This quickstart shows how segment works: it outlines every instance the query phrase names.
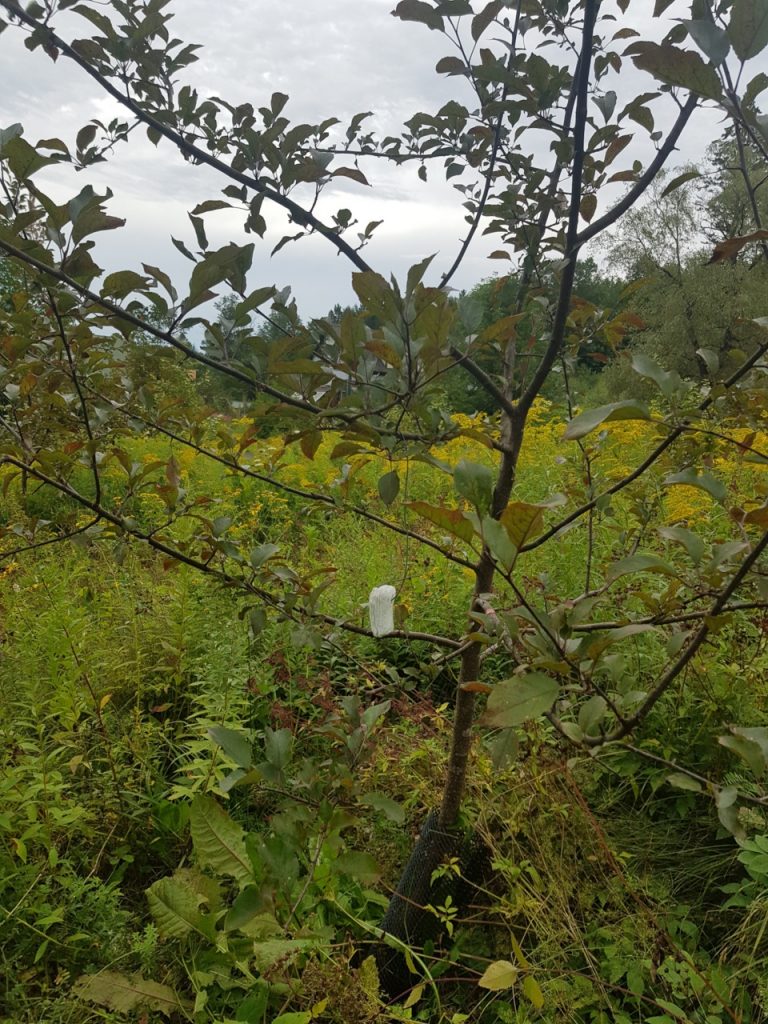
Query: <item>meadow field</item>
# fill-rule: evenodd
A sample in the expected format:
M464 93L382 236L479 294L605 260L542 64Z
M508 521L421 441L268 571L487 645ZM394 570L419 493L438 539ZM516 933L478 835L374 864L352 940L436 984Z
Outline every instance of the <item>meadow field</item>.
M439 799L450 731L448 709L456 683L452 658L398 638L373 639L336 628L323 636L285 614L254 606L219 582L112 535L108 527L1 562L0 692L2 696L0 791L0 1019L8 1024L123 1021L141 995L140 1020L279 1022L405 1020L468 1022L578 1021L587 1024L758 1022L768 1017L768 819L759 806L747 810L749 838L737 845L695 773L722 786L752 786L745 763L717 739L723 725L766 721L767 620L760 610L726 614L681 683L664 696L632 744L611 745L594 757L563 744L545 720L532 721L502 739L486 727L475 744L467 809L494 868L465 910L448 901L430 908L448 932L443 949L413 952L413 990L405 1006L385 1008L379 1001L372 957L365 957L424 815ZM402 489L388 516L459 551L464 543L418 515L413 504L451 501L452 465L491 458L473 417L456 417L463 434L436 452L434 462L333 455L340 439L327 436L310 462L276 436L249 445L245 464L255 473L267 468L282 488L239 475L184 446L136 435L123 443L133 460L151 465L174 458L186 496L210 495L221 534L268 549L275 572L317 572L317 608L332 621L365 625L370 588L386 583L396 586L399 627L458 639L466 632L468 569L345 511L348 503L386 510L375 489L383 471L397 469ZM607 620L672 608L692 563L716 569L733 557L747 528L733 512L761 504L768 489L768 469L732 443L766 449L768 437L699 438L710 473L726 488L718 500L703 487L668 483L665 461L549 545L520 556L514 573L529 601L547 612L565 595L596 589ZM613 422L589 439L591 479L585 481L583 451L563 441L562 412L539 400L526 436L515 491L517 500L545 504L547 522L626 474L660 436L653 422ZM603 663L616 693L643 691L658 673L676 636L651 628L615 640ZM0 516L46 520L68 530L89 518L45 487L8 485ZM638 551L666 559L670 572L638 572L618 596L603 584L606 567ZM167 510L155 486L146 486L122 509L146 531L162 530ZM503 680L522 656L525 636L486 649L490 677ZM246 423L212 421L208 445L225 451ZM120 494L121 465L114 459L102 469L103 488ZM254 874L237 899L230 890L245 869L238 851L247 851ZM335 489L345 498L338 505L309 501L305 495ZM514 594L498 590L498 610L515 605ZM508 964L503 978L487 977L488 964ZM668 767L680 759L694 774L681 777ZM591 583L583 578L590 544ZM183 539L184 516L172 528Z

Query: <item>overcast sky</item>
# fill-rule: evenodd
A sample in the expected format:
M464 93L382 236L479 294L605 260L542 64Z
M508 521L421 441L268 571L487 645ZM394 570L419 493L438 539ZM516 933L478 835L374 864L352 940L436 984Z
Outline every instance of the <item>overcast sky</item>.
M188 70L188 78L203 92L216 93L231 102L267 103L273 91L287 92L291 99L285 112L295 123L335 116L344 121L360 110L375 110L377 126L391 131L416 111L435 109L462 88L463 80L434 74L435 62L451 50L442 35L391 17L392 0L173 0L173 33L186 41L203 43L202 59ZM109 270L138 266L142 259L170 270L182 288L191 267L169 242L172 235L195 247L187 211L200 201L216 197L221 186L211 171L184 163L166 142L156 149L139 133L109 164L99 164L79 175L57 170L56 177L39 175L42 186L51 185L61 197L74 195L87 181L100 190L110 187L115 194L109 211L127 218L126 228L100 237L96 258ZM451 263L465 229L460 195L443 183L420 184L413 166L394 171L369 160L363 166L373 189L347 181L332 194L334 208L348 206L363 226L370 220L385 220L374 242L363 253L378 271L400 275L423 256L437 252L436 268L443 269ZM64 58L54 65L42 50L26 51L19 31L11 28L0 36L0 127L20 120L30 141L55 135L72 144L76 131L92 117L109 118L120 113L116 102L99 95L97 86ZM282 233L279 217L265 244L259 245L249 284L291 284L304 316L322 315L335 303L352 301L349 265L320 237L287 246L269 263L269 250ZM477 239L453 284L465 288L499 270L499 263L486 258L495 245L493 236ZM698 159L719 130L715 113L702 112L685 138L675 163ZM238 216L224 212L206 218L212 246L243 238ZM632 68L622 78L622 89L646 91L653 87L650 78ZM631 15L631 25L658 35L660 26L647 15ZM625 154L648 156L647 142ZM638 10L649 10L650 0L635 1Z

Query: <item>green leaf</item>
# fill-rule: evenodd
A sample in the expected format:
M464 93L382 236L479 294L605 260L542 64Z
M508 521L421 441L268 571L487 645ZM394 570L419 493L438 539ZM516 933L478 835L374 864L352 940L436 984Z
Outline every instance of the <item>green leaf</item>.
M203 867L211 868L214 872L234 878L242 886L254 881L253 870L245 849L244 833L241 827L233 821L220 805L210 797L199 794L192 802L190 810L190 827L192 840L198 863Z
M290 762L292 754L293 737L291 731L287 729L272 730L268 726L265 730L265 754L267 762L278 770L284 769Z
M147 278L133 271L125 270L112 273L105 277L101 291L102 296L114 296L122 299L133 291L146 289L148 285Z
M606 123L608 123L615 109L617 99L617 95L615 91L611 90L606 92L603 96L599 96L593 97L593 101L601 112Z
M52 159L43 157L24 139L20 136L13 136L2 145L2 155L16 178L21 182L25 181L42 168L52 163Z
M200 895L180 880L173 877L166 877L160 879L147 889L146 893L150 911L157 924L160 934L165 937L183 939L193 932L213 941L214 923L212 918L207 918L202 915L199 908L203 900Z
M438 74L459 75L468 75L468 68L464 61L457 57L453 56L447 56L440 59L437 64L435 69Z
M746 762L755 776L760 779L764 774L768 765L768 729L761 727L742 729L732 726L732 734L718 737L718 741L721 745L734 752Z
M398 496L400 489L400 480L397 471L394 470L383 475L378 482L378 488L379 494L383 502L387 505L391 505Z
M667 782L676 788L683 790L694 792L700 792L702 788L699 782L683 772L674 772L667 776Z
M398 311L398 299L393 290L384 277L372 271L354 272L352 278L353 287L365 311L369 314L380 317L385 323L391 323L396 319Z
M224 922L225 931L239 930L259 915L263 914L268 907L268 899L259 885L249 885L238 895L225 917Z
M519 973L518 966L507 960L499 960L489 965L477 983L479 987L492 991L503 991L515 986Z
M191 1010L192 1005L189 1001L180 999L172 988L145 979L138 973L128 977L117 972L105 970L97 974L81 976L72 988L75 997L89 1001L123 1014L128 1014L140 1009L148 1009L155 1010L169 1017L173 1014Z
M528 975L524 979L522 987L525 996L535 1009L539 1010L543 1008L544 1004L544 998L540 986L532 976Z
M684 485L698 488L708 493L719 503L723 503L727 496L727 490L724 484L706 472L698 475L692 467L678 473L670 475L663 480L664 486Z
M488 699L486 710L482 720L484 725L499 728L507 728L523 724L527 720L537 717L549 710L559 695L560 685L555 679L542 673L535 672L501 682L494 687Z
M504 768L518 756L519 750L519 735L513 728L499 730L489 744L489 748L493 767L498 770Z
M480 515L486 514L490 509L493 492L493 474L490 468L482 464L461 460L454 470L454 483L457 493L471 503L477 510Z
M664 189L661 195L662 200L667 196L687 182L695 179L701 177L701 172L697 170L688 170L674 177Z
M613 582L622 576L638 572L654 572L672 576L676 575L674 568L667 562L655 554L649 553L636 553L613 564L609 569L606 575L606 582Z
M253 568L258 569L277 554L280 550L280 546L275 544L267 543L258 546L251 551L250 556L250 561Z
M495 559L507 570L511 569L516 559L518 550L502 523L489 516L485 516L482 521L482 531L484 540Z
M689 530L682 527L661 527L657 531L661 537L680 543L684 546L694 565L699 565L706 549L706 543L701 537Z
M252 763L252 746L245 734L240 731L220 726L215 726L208 729L208 734L211 739L222 748L229 758L237 765L242 768L249 768Z
M499 14L505 5L503 0L492 0L472 19L471 30L473 40L477 42L491 23Z
M718 65L725 60L730 49L730 42L726 32L709 19L686 20L682 22L692 39L714 65Z
M638 42L629 47L627 51L637 67L648 72L665 84L680 87L707 98L722 99L722 87L715 68L704 62L698 53L667 44L659 44L651 42Z
M563 439L568 440L577 440L585 436L597 427L606 422L621 420L650 420L650 413L647 404L633 400L624 400L585 411L575 417L568 423Z
M373 857L369 854L361 852L347 852L335 858L332 865L336 871L355 878L367 884L376 883L381 877L382 872Z
M605 700L602 696L596 695L590 698L579 708L578 725L583 734L589 736L596 735L607 710L607 704Z
M475 533L473 526L461 511L432 505L422 501L408 502L407 507L443 530L469 543L474 539Z
M632 358L632 367L639 375L654 381L667 398L671 398L682 385L682 381L678 373L674 371L669 372L664 370L653 360L643 352L634 352Z
M403 824L405 819L405 812L402 806L395 801L381 793L374 792L363 794L360 798L360 803L383 813L387 819L397 824Z
M750 59L760 53L768 44L768 0L735 0L732 10L727 32L736 54L742 61Z
M394 16L402 20L419 22L435 30L443 30L443 20L432 5L421 0L400 0L393 12Z

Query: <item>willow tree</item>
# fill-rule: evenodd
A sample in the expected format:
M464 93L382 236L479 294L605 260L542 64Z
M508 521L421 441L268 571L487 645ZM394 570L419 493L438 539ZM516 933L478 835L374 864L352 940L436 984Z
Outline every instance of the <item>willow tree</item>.
M740 455L764 460L749 429L736 439L732 427L757 428L768 395L763 386L768 320L734 325L734 356L726 368L707 355L710 381L702 391L644 358L634 368L659 387L657 408L630 399L572 415L562 444L579 447L584 487L555 508L517 500L516 469L533 405L553 373L567 384L574 359L592 345L619 346L633 320L594 307L573 294L577 263L584 248L633 209L680 148L700 106L718 110L751 158L743 173L754 189L754 154L768 156L768 131L757 102L767 80L749 64L768 47L766 0L695 0L689 19L685 3L657 0L651 21L644 2L590 0L401 0L393 12L406 30L438 33L447 49L435 72L454 78L473 99L414 114L398 135L379 138L361 113L347 123L292 124L285 113L287 97L276 92L261 105L199 94L183 80L199 49L173 37L171 0L43 0L27 4L0 0L4 28L25 34L25 45L72 65L122 108L124 120L86 122L73 140L49 138L33 144L17 123L0 132L0 251L23 271L24 286L2 312L0 457L6 489L20 477L59 493L88 512L88 521L68 531L23 519L5 531L5 557L63 541L74 533L142 545L223 583L264 615L360 634L368 629L339 617L312 577L285 565L268 543L250 551L229 536L229 525L186 503L174 459L162 467L135 466L121 442L132 429L158 434L267 485L287 489L278 475L249 465L248 447L259 434L278 423L299 456L310 461L327 432L338 436L337 458L381 460L380 503L354 504L343 491L291 489L305 500L409 539L472 572L464 619L446 636L395 628L388 636L434 646L460 665L442 804L430 817L384 924L394 939L419 938L415 911L428 902L431 871L456 840L479 696L488 695L484 723L504 731L542 714L566 742L593 752L625 743L695 658L725 613L761 604L756 582L768 539L766 506L732 510L733 540L704 568L697 533L674 526L667 536L693 556L677 586L663 590L650 614L621 598L643 572L672 573L669 561L632 548L597 556L597 536L612 499L661 465L668 485L696 485L723 502L728 498L700 443L714 431ZM159 155L176 149L191 167L216 172L222 189L190 211L195 240L176 243L191 263L189 280L180 282L150 263L102 274L93 236L123 223L87 184L63 204L42 191L39 172L50 166L86 172L97 160L119 160L136 131L145 131ZM346 177L367 185L366 168L379 161L400 168L416 164L423 179L443 176L453 183L468 225L453 260L440 270L428 255L399 282L368 262L365 250L379 222L359 225L352 211L332 208L328 187ZM221 430L213 443L208 410L171 408L125 387L120 342L138 330L255 395L244 432ZM348 262L361 311L303 325L295 301L251 272L273 213L291 226L273 251L316 235ZM456 498L443 506L412 502L405 517L394 509L404 498L391 459L428 460L463 429L434 399L447 371L464 373L488 395L496 414L472 429L494 455L494 466L464 461L450 468ZM518 284L514 309L478 334L472 308L454 300L450 286L473 240L495 237L494 258L510 260ZM523 584L526 555L557 543L566 528L585 532L583 586L546 605ZM618 419L654 420L658 440L639 466L610 484L593 471L590 434ZM603 655L612 642L651 629L671 632L667 664L651 684L627 686L603 673ZM281 326L277 339L240 360L228 357L227 328L204 312L219 287L236 294L231 329L247 328L254 313ZM169 513L162 529L146 531L124 511L124 498L149 487L161 495ZM724 739L760 773L768 757L766 730L736 729ZM217 250L207 244L205 221L224 208L242 216L242 233ZM483 651L489 643L510 648L510 678L483 682ZM723 790L703 779L729 827L738 828L738 803L764 797ZM755 231L719 242L712 265L768 237L754 205ZM124 494L105 493L101 475L110 460L124 467ZM627 71L647 76L646 92L628 95ZM609 589L620 617L606 619L600 605ZM208 340L204 351L188 339L203 330ZM671 179L666 192L687 181L685 173ZM86 34L72 37L78 19Z

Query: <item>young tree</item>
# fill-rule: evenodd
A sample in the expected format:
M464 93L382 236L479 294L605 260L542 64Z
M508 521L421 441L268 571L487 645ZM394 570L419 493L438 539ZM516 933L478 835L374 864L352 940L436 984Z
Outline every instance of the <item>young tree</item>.
M753 350L703 396L648 359L635 368L659 387L658 443L639 466L611 483L594 478L587 435L611 419L651 419L649 407L632 399L573 414L564 439L579 446L585 484L563 509L519 501L514 491L519 456L534 403L555 371L568 383L568 363L592 338L618 344L629 323L604 317L574 293L581 250L635 208L668 163L700 105L716 106L765 160L768 140L751 98L761 83L748 63L768 46L768 22L762 0L699 2L692 21L684 4L657 3L653 21L668 21L663 43L642 40L644 6L620 0L621 19L601 0L399 0L394 16L444 36L447 50L436 71L470 85L473 101L413 115L399 137L376 138L358 114L342 132L333 120L292 126L279 93L260 107L199 95L180 81L197 50L172 36L170 0L113 0L113 4L0 0L5 21L25 34L27 47L73 62L123 108L130 129L141 126L158 147L173 146L189 161L217 171L223 190L191 211L196 224L222 208L241 211L244 236L213 250L199 229L190 280L180 290L161 269L147 264L103 276L94 258L93 233L121 226L88 186L63 205L41 190L37 174L51 164L85 167L131 135L124 125L86 124L74 144L51 138L32 145L17 124L0 133L3 190L0 250L33 276L29 296L4 315L4 333L19 341L2 349L4 385L13 407L2 410L0 461L9 484L19 472L77 502L104 533L138 543L219 580L267 612L311 626L368 635L372 632L333 613L312 575L285 566L269 544L249 551L228 536L229 526L185 501L174 460L154 472L136 468L119 444L123 431L136 424L281 489L280 475L248 465L248 446L266 424L290 422L284 441L310 460L327 431L340 434L339 458L379 458L382 507L358 504L338 492L292 489L306 499L410 539L471 572L466 620L447 636L390 628L386 635L438 648L460 665L442 804L430 815L383 924L397 948L380 956L382 979L391 992L401 991L404 967L396 945L422 936L432 874L446 854L456 850L479 694L489 694L484 723L504 731L543 714L563 740L592 753L627 741L698 655L724 612L760 605L755 574L768 544L765 506L733 513L734 544L714 567L690 572L649 611L630 600L639 572L676 573L669 563L627 539L623 549L596 545L596 531L612 499L658 465L668 470L667 483L698 486L725 501L724 489L708 466L704 439L715 429L742 455L752 444L729 428L757 423L761 363L768 349L765 320L752 322ZM427 255L398 283L371 266L362 252L377 224L355 235L349 210L335 210L325 199L328 185L340 176L366 183L365 162L381 160L456 180L469 227L454 260L440 273ZM137 329L256 394L249 427L213 442L205 414L141 408L115 375L112 336ZM304 326L287 296L250 279L254 253L272 208L288 215L291 225L280 246L316 234L349 261L362 312ZM451 465L455 500L442 506L410 501L405 519L391 511L407 495L392 458L427 459L464 429L432 401L444 374L458 368L487 395L495 416L477 426L493 462ZM222 285L239 296L231 317L244 326L255 309L286 316L261 372L185 341L182 332L217 327L200 309ZM484 325L477 307L452 301L448 288L480 229L518 267L513 305L498 319ZM664 671L638 695L604 674L602 658L611 642L648 630L677 630ZM525 556L557 541L568 526L585 530L585 564L578 590L541 600L523 583ZM146 531L105 494L101 476L107 459L124 466L126 491L154 485L167 505L170 521L160 530ZM509 652L509 679L493 684L484 680L483 651L494 642ZM626 97L625 67L649 72L648 93ZM711 786L723 820L736 827L737 798ZM66 8L93 31L76 40L57 25ZM741 732L752 759L768 758L766 737ZM756 238L724 239L714 258L726 258ZM148 323L142 315L147 301L170 319L167 328ZM604 619L598 605L610 588L620 617ZM645 160L622 156L633 136L644 141ZM28 536L27 548L52 542L45 525ZM617 180L629 186L621 199L608 186Z

